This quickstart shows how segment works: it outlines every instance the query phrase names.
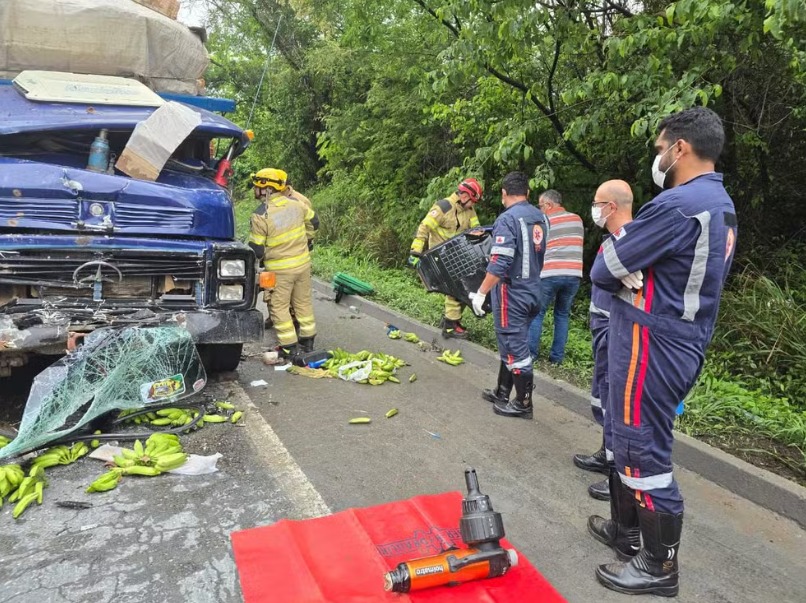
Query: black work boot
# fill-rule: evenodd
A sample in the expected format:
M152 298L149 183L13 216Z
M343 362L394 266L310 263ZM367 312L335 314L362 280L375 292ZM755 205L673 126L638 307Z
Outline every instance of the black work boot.
M588 492L591 497L597 500L601 500L606 501L610 500L610 495L609 478L591 484L588 488Z
M578 454L574 455L573 461L576 466L584 470L603 473L605 475L609 475L610 471L606 456L604 441L598 451L590 455Z
M442 337L447 339L452 338L464 340L468 338L467 331L461 325L459 320L453 320L443 317L442 326Z
M494 406L494 413L502 416L529 419L533 419L532 391L534 387L533 382L533 375L531 371L527 373L520 371L512 374L516 395L515 400L504 402L497 402Z
M497 384L495 389L484 389L482 393L482 398L487 401L496 404L507 405L513 386L513 376L511 371L507 367L503 360L500 365Z
M315 335L310 337L300 337L299 340L300 352L305 353L312 352L314 349L314 345Z
M678 554L683 522L683 513L675 515L651 511L645 508L639 508L638 513L643 546L639 553L627 563L613 563L599 566L596 571L597 578L606 588L627 594L652 594L668 597L677 596L679 589Z
M609 480L611 519L606 519L597 515L590 516L588 522L589 533L597 540L613 548L620 560L627 561L637 554L640 548L640 532L638 520L637 506L633 491L624 486L615 469L611 469Z
M281 358L288 360L292 360L299 352L299 347L297 343L292 343L294 344L281 345L278 350Z

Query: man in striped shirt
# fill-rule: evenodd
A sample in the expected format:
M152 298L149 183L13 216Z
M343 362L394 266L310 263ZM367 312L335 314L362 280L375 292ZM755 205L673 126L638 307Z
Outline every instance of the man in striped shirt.
M529 346L532 357L537 359L544 317L549 306L554 304L554 335L549 358L550 363L560 364L564 357L568 334L570 313L574 298L580 286L582 275L584 228L581 217L568 211L562 205L562 196L557 190L547 190L539 198L539 206L549 219L549 232L544 264L541 274L542 298L540 313L531 324L529 334Z

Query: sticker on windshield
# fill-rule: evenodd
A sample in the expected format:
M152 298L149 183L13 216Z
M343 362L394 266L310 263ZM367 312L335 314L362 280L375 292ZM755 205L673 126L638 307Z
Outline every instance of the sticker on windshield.
M157 402L166 400L185 393L185 384L183 375L178 374L155 382L142 384L140 388L141 396L142 400L147 403Z

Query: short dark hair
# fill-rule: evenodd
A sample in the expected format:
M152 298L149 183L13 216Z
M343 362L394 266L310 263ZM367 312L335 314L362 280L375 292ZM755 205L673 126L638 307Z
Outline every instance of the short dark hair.
M549 189L540 194L539 199L544 199L559 206L562 204L562 195L557 190Z
M502 179L502 189L506 191L508 195L514 195L518 196L522 195L527 196L529 192L529 179L523 172L510 172Z
M716 162L721 154L724 145L725 137L723 125L719 116L713 111L705 107L697 106L671 115L663 119L658 126L659 133L668 141L672 143L680 139L684 140L690 144L696 155L700 158Z

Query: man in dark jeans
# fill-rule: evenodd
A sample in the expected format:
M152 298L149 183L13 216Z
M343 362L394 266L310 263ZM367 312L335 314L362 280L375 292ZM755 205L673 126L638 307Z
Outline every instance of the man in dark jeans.
M582 274L584 228L581 218L562 207L562 196L555 190L547 190L539 197L539 206L549 219L550 225L544 265L541 275L542 301L540 313L531 324L529 334L529 347L533 358L537 358L542 330L543 320L549 306L554 304L554 336L549 358L550 363L560 364L564 357L568 334L570 314L574 298L580 286Z

